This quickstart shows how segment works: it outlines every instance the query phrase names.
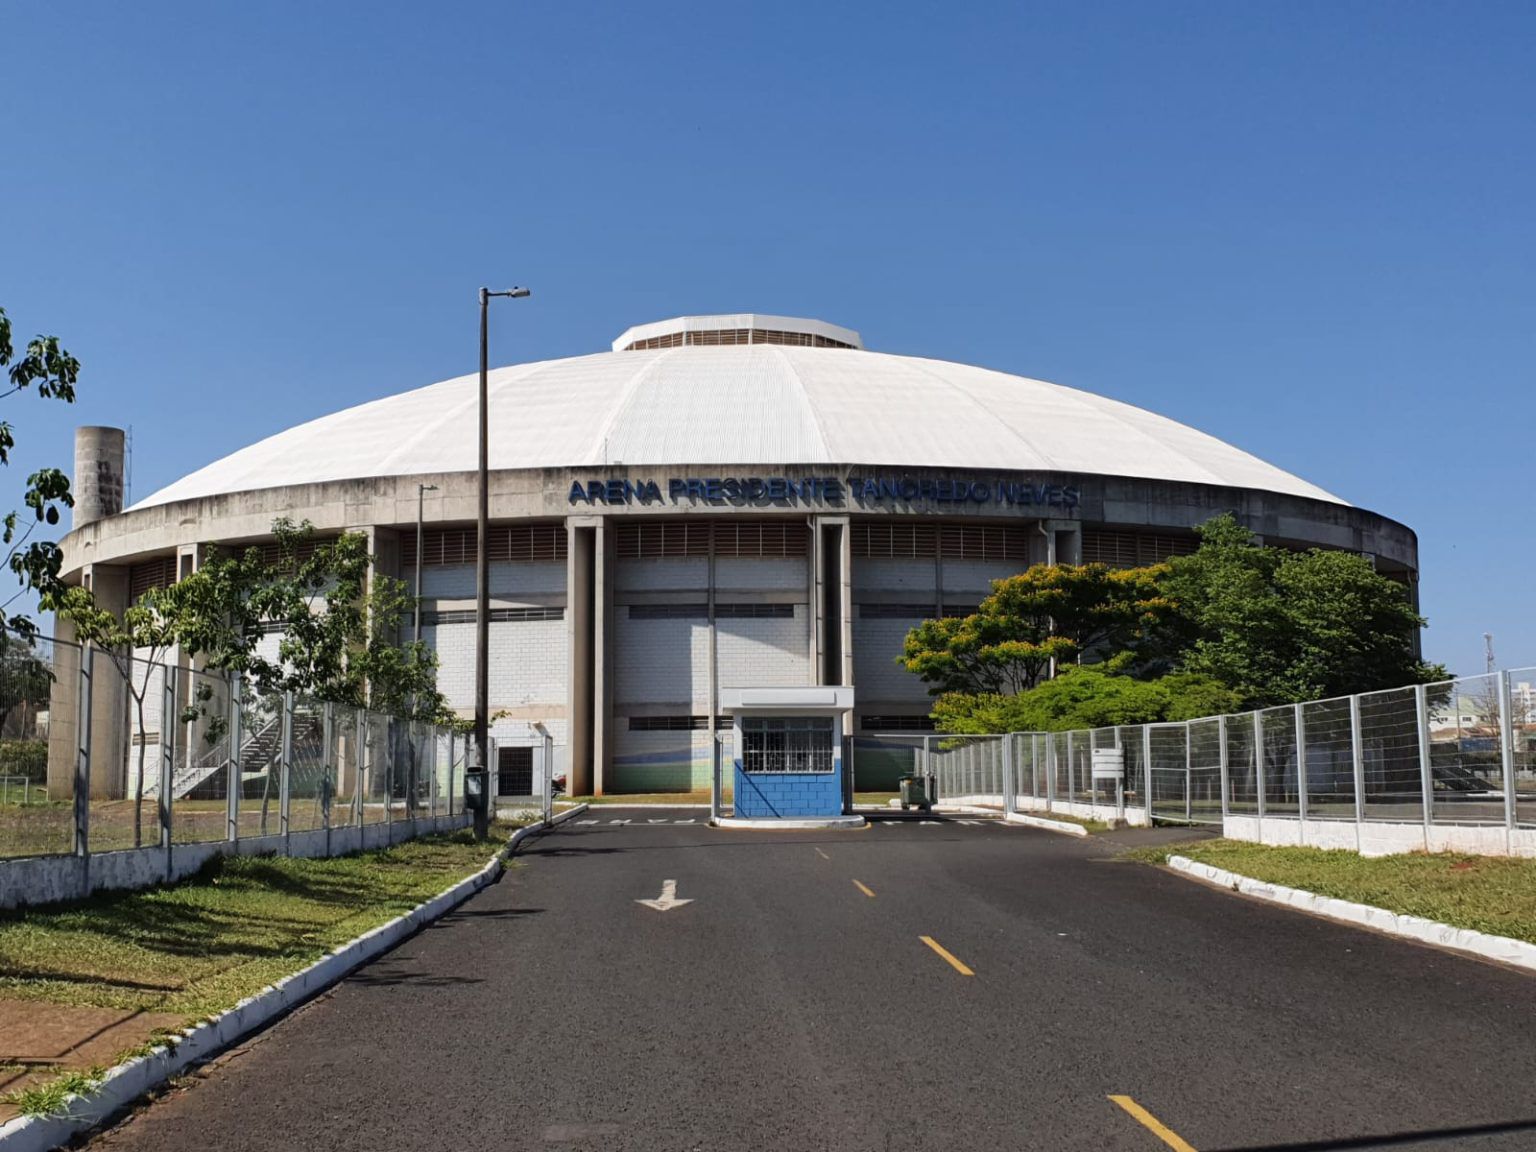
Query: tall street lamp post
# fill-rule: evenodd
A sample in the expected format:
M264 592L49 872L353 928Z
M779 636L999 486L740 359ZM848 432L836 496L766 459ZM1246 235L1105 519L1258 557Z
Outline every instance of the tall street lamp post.
M477 839L485 840L489 833L490 802L488 764L488 643L489 635L487 538L488 534L488 304L492 297L522 298L530 295L530 289L520 287L495 292L483 287L479 291L480 320L479 367L479 438L477 516L476 595L476 672L474 729L470 772L479 774L482 801L474 810L474 831Z

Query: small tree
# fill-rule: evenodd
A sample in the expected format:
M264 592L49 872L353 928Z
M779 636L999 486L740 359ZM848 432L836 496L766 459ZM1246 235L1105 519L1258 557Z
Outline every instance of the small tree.
M1193 555L1172 559L1161 582L1167 596L1178 605L1179 629L1188 646L1179 659L1180 668L1209 675L1238 692L1247 706L1256 707L1350 694L1445 679L1445 668L1423 662L1414 655L1414 637L1426 622L1413 610L1403 586L1376 572L1368 560L1352 553L1317 549L1299 553L1256 545L1251 534L1230 516L1221 516L1201 527L1201 546Z
M46 601L46 605L73 622L80 641L95 644L108 655L124 684L135 713L138 742L137 764L132 785L134 846L142 846L142 811L147 743L145 705L154 666L160 664L177 641L180 604L176 587L163 589L150 589L119 617L97 605L91 593L83 587L69 587ZM145 671L141 680L135 677L135 664L142 664ZM173 718L161 717L162 729Z
M933 713L939 731L958 733L984 733L1018 731L1059 731L1193 719L1234 710L1238 704L1237 695L1207 676L1179 672L1149 681L1106 672L1100 665L1064 668L1058 676L1024 692L1010 696L945 694L936 701Z
M59 579L62 555L56 543L30 539L39 524L56 525L60 518L60 508L73 506L67 476L57 468L43 468L29 475L23 499L29 514L12 511L0 518L0 544L6 548L5 562L23 584L20 593L34 590L44 597L63 591ZM5 368L9 386L0 399L33 387L39 397L73 403L79 371L79 362L60 346L57 336L35 336L18 359L13 341L11 322L0 307L0 368ZM28 638L36 637L36 626L28 616L6 612L15 596L0 605L0 625ZM0 421L0 467L9 463L9 453L15 445L14 431L9 421Z
M933 686L930 691L1010 695L1033 688L1047 676L1053 661L1060 664L1087 658L1110 660L1117 668L1140 661L1155 651L1173 607L1157 584L1161 569L1113 569L1104 565L1058 566L1041 564L992 584L993 590L972 616L925 621L908 633L900 663Z
M317 543L309 522L274 521L275 555L255 546L236 556L212 552L195 572L172 586L149 591L119 619L98 606L85 588L69 588L44 602L74 622L80 637L108 650L138 704L140 748L136 801L142 796L144 685L133 685L132 652L141 648L154 663L177 644L187 657L201 656L208 668L244 676L256 697L298 696L387 712L402 718L441 722L451 714L436 684L436 660L424 644L397 645L393 640L400 620L413 603L403 582L374 572L365 537L355 532ZM194 695L187 720L205 716L207 697ZM274 654L263 655L260 643L273 630L280 635ZM263 789L263 828L272 789L269 771ZM241 749L231 748L231 757L238 760ZM135 843L139 843L137 803ZM408 761L415 772L414 748Z

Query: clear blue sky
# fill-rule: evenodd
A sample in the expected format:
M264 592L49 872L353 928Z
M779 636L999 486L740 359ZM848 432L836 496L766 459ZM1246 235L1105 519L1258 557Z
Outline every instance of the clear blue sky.
M495 319L495 363L599 351L626 325L692 311L754 310L813 316L859 329L872 348L964 360L1097 391L1196 425L1420 533L1427 653L1464 672L1482 669L1482 632L1495 632L1502 665L1536 664L1533 417L1536 413L1536 5L1525 3L887 3L877 4L79 4L9 3L0 18L4 177L0 184L0 298L22 335L59 333L85 365L75 409L7 400L21 445L5 483L13 500L26 469L69 462L75 423L133 424L137 496L260 437L323 412L474 369L476 287L525 282L537 293Z

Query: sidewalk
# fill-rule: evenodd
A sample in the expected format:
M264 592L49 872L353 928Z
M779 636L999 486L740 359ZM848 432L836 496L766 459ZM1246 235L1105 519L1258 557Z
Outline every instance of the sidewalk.
M0 1097L42 1084L65 1072L108 1066L117 1063L122 1054L149 1043L162 1032L180 1028L188 1022L184 1014L125 1009L68 1006L39 1000L0 999ZM0 1098L0 1124L20 1113L16 1106Z

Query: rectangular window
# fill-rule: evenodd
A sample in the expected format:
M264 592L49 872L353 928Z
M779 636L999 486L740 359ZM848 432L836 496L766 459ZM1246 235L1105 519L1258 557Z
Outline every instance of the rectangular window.
M632 716L628 718L628 731L703 731L708 729L707 717L700 715L676 715L674 716ZM731 725L729 717L722 715L716 717L715 729L728 729Z
M633 619L708 619L708 602L690 602L676 604L634 605L628 606L628 618ZM794 619L794 603L716 603L715 609L716 619L755 618Z
M781 718L749 717L742 720L743 744L743 769L750 773L827 773L833 771L833 720L829 717L787 717Z
M564 609L560 607L521 607L490 609L489 622L557 621L564 619ZM423 613L423 627L453 624L475 623L477 613L472 609L462 610L428 611Z
M861 730L873 732L934 732L935 726L933 718L927 715L866 715L860 718Z
M487 531L487 562L558 562L566 559L568 546L565 526L561 522L490 525ZM477 529L473 525L465 527L430 528L423 532L422 562L424 566L450 566L475 564ZM400 547L402 570L407 571L414 566L416 559L416 538L414 530L401 531Z

